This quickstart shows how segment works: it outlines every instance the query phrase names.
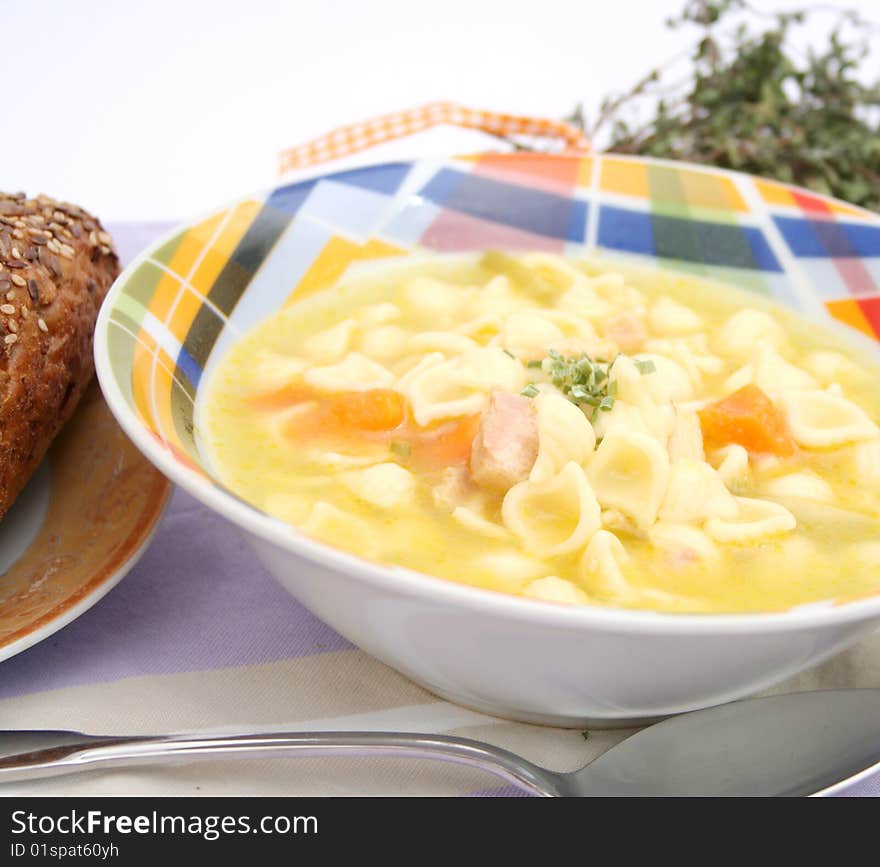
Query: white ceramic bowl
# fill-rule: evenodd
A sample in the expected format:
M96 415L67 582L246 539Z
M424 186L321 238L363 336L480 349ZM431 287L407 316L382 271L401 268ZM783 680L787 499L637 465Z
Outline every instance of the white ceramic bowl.
M596 608L566 608L459 585L399 568L384 568L316 542L240 500L213 480L192 425L204 375L239 334L279 308L292 293L337 278L354 261L426 250L449 252L502 247L570 252L600 249L644 263L698 266L701 274L762 291L818 319L831 313L867 333L880 318L849 283L853 262L864 263L859 280L879 272L868 259L880 255L880 219L838 202L736 174L672 163L610 157L516 157L382 165L318 178L249 198L178 230L139 257L114 285L100 314L95 339L98 376L111 410L133 441L163 473L243 530L263 563L298 600L356 645L445 698L498 716L563 726L620 726L735 699L769 686L836 654L880 623L880 596L850 601L829 601L771 614L683 615ZM835 255L849 256L834 282Z

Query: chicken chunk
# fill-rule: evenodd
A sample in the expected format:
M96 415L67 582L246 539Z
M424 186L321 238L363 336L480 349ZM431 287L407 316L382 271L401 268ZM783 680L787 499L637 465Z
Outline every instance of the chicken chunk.
M456 466L443 469L437 482L433 487L432 494L434 503L438 508L450 511L465 504L475 491L467 468L463 466Z
M622 352L632 352L639 349L647 338L647 332L643 323L638 317L631 313L621 313L606 320L603 326L604 335L614 341Z
M517 483L527 478L536 460L538 449L538 429L535 411L530 399L524 396L496 390L490 396L488 404L481 418L478 432L473 442L470 460L471 475L475 483L485 490L502 493Z

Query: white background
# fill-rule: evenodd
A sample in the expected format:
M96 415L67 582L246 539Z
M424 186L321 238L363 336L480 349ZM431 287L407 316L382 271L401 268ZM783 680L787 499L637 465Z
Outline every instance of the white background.
M593 112L604 94L625 89L652 67L675 55L693 40L694 32L669 32L662 22L681 8L684 0L439 0L429 3L416 0L214 0L149 0L145 2L0 0L0 20L3 109L0 113L0 189L41 191L85 205L106 220L184 218L205 211L229 198L269 184L275 179L278 152L339 125L438 99L452 99L474 107L562 117L580 100ZM463 152L487 147L482 136L442 130L390 149L394 154ZM878 0L847 0L846 5L880 18ZM811 37L824 38L829 18L818 18L810 28ZM773 8L810 5L810 1L773 0Z

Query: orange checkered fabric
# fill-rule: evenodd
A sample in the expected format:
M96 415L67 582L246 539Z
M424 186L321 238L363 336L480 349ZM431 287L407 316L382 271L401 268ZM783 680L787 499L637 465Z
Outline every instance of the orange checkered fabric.
M282 174L348 156L388 141L404 137L441 124L449 124L478 130L500 136L520 135L562 141L565 151L583 153L592 150L591 142L581 129L565 121L506 114L468 108L451 102L434 102L423 106L340 127L318 138L282 152L280 156L280 170Z

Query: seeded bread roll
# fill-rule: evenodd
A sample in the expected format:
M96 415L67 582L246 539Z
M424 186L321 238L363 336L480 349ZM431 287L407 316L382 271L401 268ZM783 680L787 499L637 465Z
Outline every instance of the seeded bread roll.
M22 193L0 195L0 519L6 513L43 457L53 438L71 415L93 375L92 337L99 306L120 269L111 239L96 219L74 205L57 202L43 195L30 200Z

